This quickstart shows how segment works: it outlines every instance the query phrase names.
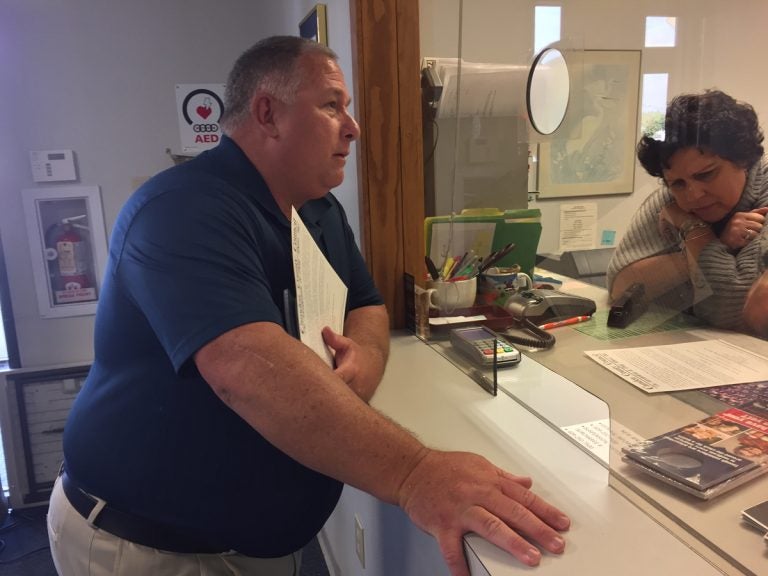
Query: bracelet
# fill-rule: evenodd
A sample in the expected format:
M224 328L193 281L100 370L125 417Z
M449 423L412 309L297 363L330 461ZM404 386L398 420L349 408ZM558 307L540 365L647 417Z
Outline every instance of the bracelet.
M709 229L700 232L691 236L687 236L683 237L682 241L685 242L697 240L704 237L708 236L712 231Z
M686 236L692 231L696 229L703 228L709 229L710 225L706 222L701 219L689 218L681 225L678 231L680 236L680 240L684 242L686 240Z

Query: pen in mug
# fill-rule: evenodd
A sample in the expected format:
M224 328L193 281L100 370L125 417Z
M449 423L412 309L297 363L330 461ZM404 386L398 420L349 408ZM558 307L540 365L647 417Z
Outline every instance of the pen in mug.
M425 262L430 276L432 280L439 280L439 274L435 265L431 258L429 256L425 256Z
M538 326L539 329L546 330L567 326L579 323L584 322L591 319L591 316L579 316L571 318L547 323Z
M480 267L479 271L482 272L503 258L512 251L515 247L515 243L510 243L497 251L492 253L483 263Z
M474 255L468 259L464 267L460 271L459 269L458 275L467 276L469 277L477 275L477 266L480 259L477 255Z
M446 280L451 269L452 269L454 262L454 258L449 256L446 260L445 264L440 273L441 279Z
M456 260L456 261L450 275L452 276L456 274L463 269L464 264L466 261L469 253L467 250L460 259Z
M460 266L463 259L463 257L459 259L455 259L453 266L451 268L448 273L446 280L449 280L457 274L460 270L459 266Z

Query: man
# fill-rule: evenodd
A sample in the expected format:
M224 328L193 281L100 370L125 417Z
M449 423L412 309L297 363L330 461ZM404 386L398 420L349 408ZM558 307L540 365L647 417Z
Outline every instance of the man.
M475 531L533 566L541 554L523 535L551 552L561 553L565 545L556 530L568 529L569 518L528 491L531 480L506 473L476 455L433 451L367 405L382 375L388 352L388 319L340 207L328 190L342 183L345 159L360 130L348 112L349 96L334 53L319 44L292 37L274 37L259 42L239 58L228 79L223 141L217 148L153 178L133 195L119 215L110 244L110 259L97 313L95 362L68 420L64 439L65 469L52 492L48 530L54 559L61 576L114 573L163 575L196 574L297 574L301 548L317 533L335 506L343 481L403 507L416 524L436 537L454 575L468 575L461 535ZM343 335L324 329L324 341L335 351L335 370L283 329L282 293L293 284L289 219L293 205L348 288L348 306Z

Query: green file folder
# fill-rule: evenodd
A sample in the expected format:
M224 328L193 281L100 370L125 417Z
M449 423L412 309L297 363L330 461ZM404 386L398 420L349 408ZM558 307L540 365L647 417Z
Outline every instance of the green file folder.
M541 230L541 213L539 209L520 209L502 212L495 210L466 210L457 215L426 217L425 222L425 231L426 253L439 268L445 260L446 256L461 257L466 251L473 250L479 255L484 257L512 242L516 245L515 249L498 261L495 266L506 267L518 264L522 271L532 277Z

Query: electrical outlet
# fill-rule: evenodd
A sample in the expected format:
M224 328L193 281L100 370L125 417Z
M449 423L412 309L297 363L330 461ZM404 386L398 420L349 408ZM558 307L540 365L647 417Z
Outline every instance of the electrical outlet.
M361 563L362 568L365 569L365 557L364 534L364 530L361 522L357 515L354 516L355 526L355 542L356 552L359 559Z

